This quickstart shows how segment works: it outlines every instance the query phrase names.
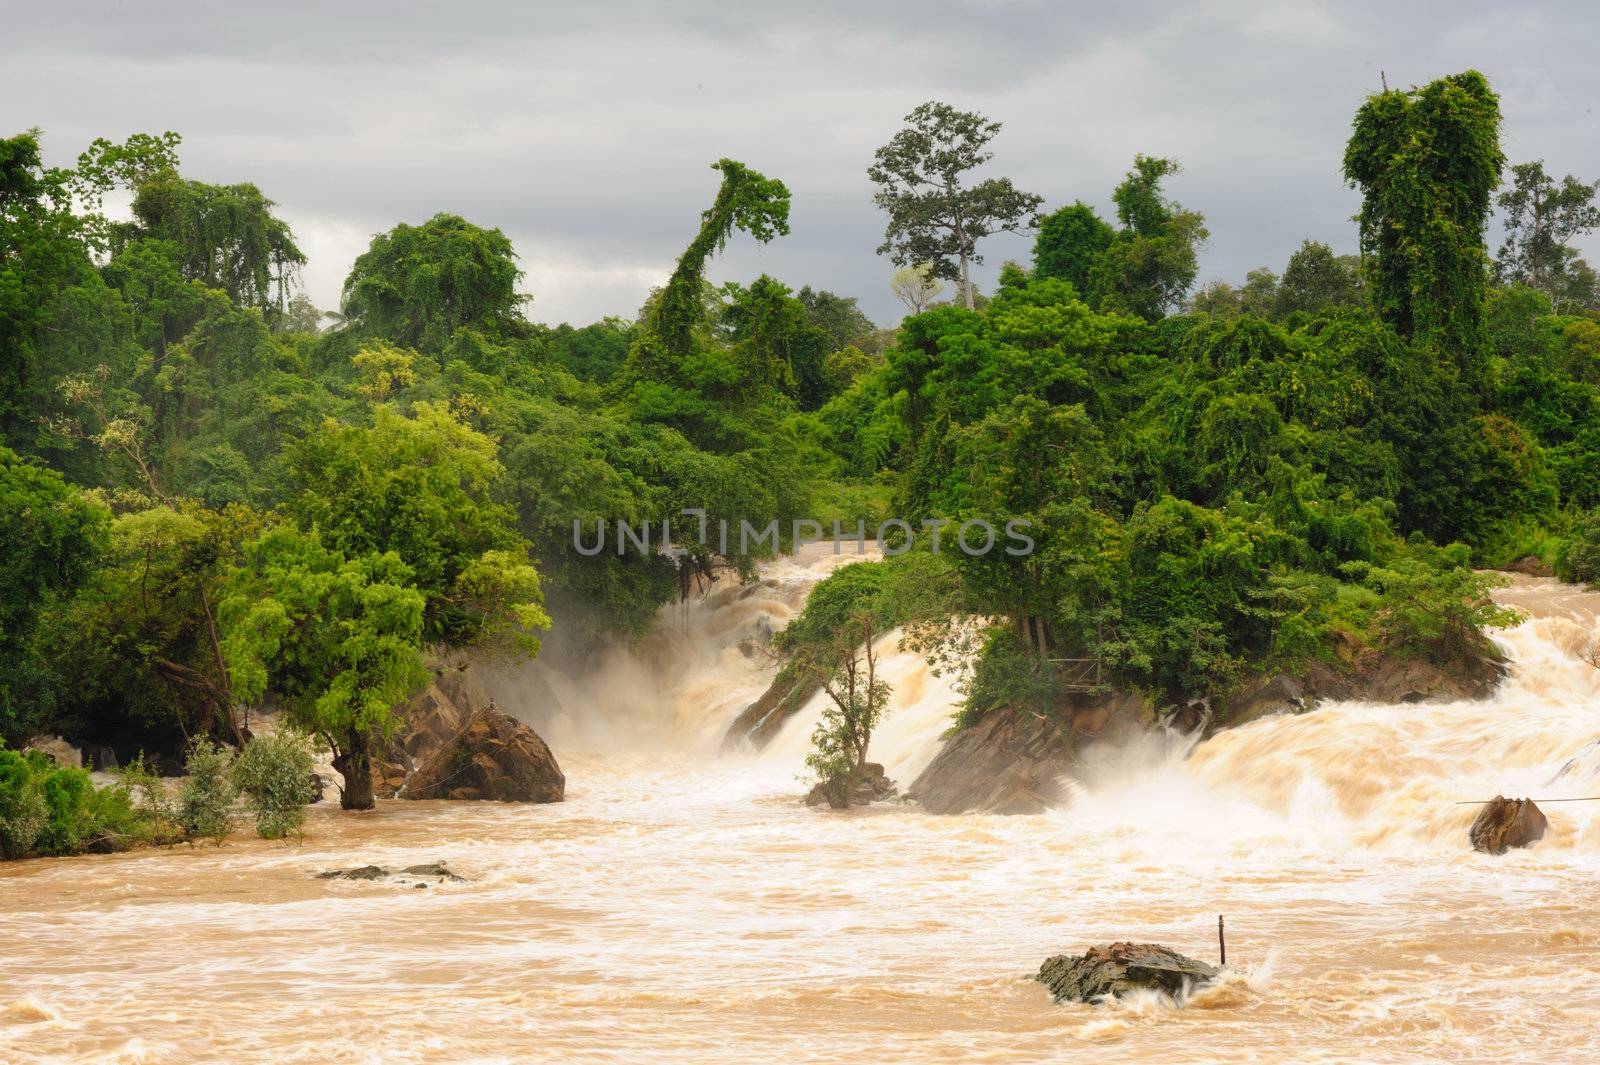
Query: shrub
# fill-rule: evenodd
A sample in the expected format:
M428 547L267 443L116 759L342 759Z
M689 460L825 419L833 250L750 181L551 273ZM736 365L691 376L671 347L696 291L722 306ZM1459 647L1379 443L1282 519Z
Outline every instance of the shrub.
M148 767L142 753L119 771L122 789L129 795L135 817L134 831L137 841L165 845L173 844L183 840L184 832L173 795L159 775Z
M138 836L139 820L127 789L120 785L97 789L86 770L59 767L44 754L0 749L0 857L14 859L42 855L72 855L88 849L103 850L121 849Z
M233 808L238 792L230 775L231 754L206 740L197 738L190 745L185 764L186 775L178 800L178 820L186 837L212 840L220 845L232 829L234 822Z
M245 793L248 805L254 814L257 832L263 839L280 839L298 830L305 820L304 808L318 796L311 780L314 768L310 739L303 734L286 730L252 738L234 764L233 778L239 789Z
M35 845L46 825L48 814L36 774L35 758L23 753L0 748L0 856L9 859L23 858L35 853Z

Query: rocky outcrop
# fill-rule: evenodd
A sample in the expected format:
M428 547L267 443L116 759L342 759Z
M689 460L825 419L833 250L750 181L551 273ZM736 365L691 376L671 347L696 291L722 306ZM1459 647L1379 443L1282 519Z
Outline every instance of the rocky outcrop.
M895 783L887 777L884 767L877 763L866 763L861 774L852 783L848 781L819 781L805 797L805 804L811 806L826 805L838 809L864 805L893 798L897 795L898 789Z
M1138 728L1149 717L1148 703L1136 695L1114 695L1093 699L1064 710L1060 720L1006 707L989 712L976 723L951 735L933 760L911 785L907 795L933 813L1036 813L1062 802L1067 796L1062 782L1072 769L1079 743L1121 735Z
M820 687L820 683L812 676L787 676L781 673L758 699L743 710L726 731L721 748L725 752L751 747L759 751L775 736L785 722L805 704Z
M1499 856L1514 847L1525 847L1544 837L1548 825L1547 818L1531 799L1509 799L1498 795L1485 805L1469 829L1469 839L1474 850Z
M419 761L396 796L405 799L493 800L507 802L559 803L564 797L565 778L547 745L533 730L492 705L474 710L454 737Z
M374 756L375 792L381 797L532 802L558 802L564 798L565 778L549 748L533 729L498 709L482 692L469 670L449 669L436 672L433 682L397 713L401 724L394 738L381 746Z
M1214 966L1187 957L1160 945L1119 942L1092 948L1081 956L1057 955L1046 960L1035 978L1049 988L1055 1001L1097 1002L1109 997L1119 997L1133 990L1153 990L1179 999L1200 985L1215 978L1219 972Z

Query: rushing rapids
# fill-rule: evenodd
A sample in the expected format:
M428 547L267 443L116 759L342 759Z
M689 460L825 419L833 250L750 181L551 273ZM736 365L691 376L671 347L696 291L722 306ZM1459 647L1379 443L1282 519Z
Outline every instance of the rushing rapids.
M1600 1037L1600 803L1552 804L1550 833L1531 849L1492 859L1465 846L1475 807L1453 803L1500 794L1556 798L1600 794L1600 676L1578 653L1594 631L1596 599L1546 581L1523 581L1504 596L1532 616L1499 637L1512 671L1496 697L1482 702L1393 706L1339 704L1225 731L1190 752L1166 747L1092 751L1072 805L1039 817L932 816L906 805L833 813L801 807L803 755L818 706L800 712L761 756L717 757L721 729L764 687L774 667L758 644L802 606L807 588L842 559L821 552L771 566L756 588L726 585L671 611L640 649L612 651L587 675L547 662L496 680L498 699L541 729L569 775L564 804L384 803L368 816L316 809L300 847L240 839L227 845L0 865L0 1061L149 1062L857 1061L1286 1060L1594 1061ZM1230 974L1180 1007L1142 998L1102 1007L1054 1004L1032 976L1044 957L1122 938L1156 941L1211 961L1218 912L1228 915ZM895 705L874 751L902 784L933 757L956 695L889 637L882 648ZM428 887L316 879L319 871L360 863L405 867L441 860L469 880Z

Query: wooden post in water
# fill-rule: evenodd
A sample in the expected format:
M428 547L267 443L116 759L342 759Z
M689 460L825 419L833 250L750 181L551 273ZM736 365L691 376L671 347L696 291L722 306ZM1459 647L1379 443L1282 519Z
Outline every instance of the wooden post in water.
M1226 967L1226 950L1223 915L1218 915L1218 929L1220 960L1220 965Z

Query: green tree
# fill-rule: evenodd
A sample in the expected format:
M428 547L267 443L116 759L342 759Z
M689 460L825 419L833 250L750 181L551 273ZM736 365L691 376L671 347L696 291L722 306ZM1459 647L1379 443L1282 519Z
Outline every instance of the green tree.
M419 226L401 224L373 239L367 251L357 258L343 288L342 313L347 322L399 345L438 353L458 330L471 329L493 339L509 339L529 333L521 308L527 297L515 291L521 275L510 240L498 229L485 229L452 214L440 213Z
M1274 316L1281 318L1298 311L1314 313L1333 307L1363 305L1364 299L1358 260L1352 256L1335 256L1328 245L1307 239L1290 257L1276 292L1273 308Z
M334 753L334 767L342 775L341 804L345 809L370 809L374 804L371 765L373 739L390 728L392 709L425 684L428 676L423 657L425 594L412 584L413 573L396 552L368 553L350 558L323 545L319 534L280 526L245 547L243 564L231 572L220 610L225 633L224 646L236 694L245 701L259 700L271 692L295 724L319 736Z
M1344 160L1345 177L1364 194L1358 223L1367 281L1378 315L1403 336L1428 346L1471 379L1477 376L1482 353L1482 310L1489 272L1484 233L1491 195L1499 180L1504 158L1499 141L1500 101L1482 73L1466 71L1411 90L1388 90L1371 96L1357 112Z
M880 187L873 200L889 217L879 254L889 254L896 265L928 264L937 276L959 283L966 308L975 306L969 266L983 261L976 251L977 242L996 232L1018 232L1031 226L1042 197L1017 190L1009 178L992 178L967 186L964 175L993 158L986 146L999 132L1002 125L976 113L959 111L947 104L929 100L905 116L906 127L877 151L867 175Z
M831 807L846 808L852 804L856 784L864 775L872 735L887 710L892 687L878 676L874 643L878 635L870 610L850 616L832 644L829 666L820 675L822 687L828 698L812 737L813 751L807 755L806 763L816 774Z
M304 823L306 806L319 798L314 781L314 760L309 738L293 729L280 729L270 734L253 737L234 761L232 769L233 781L246 798L255 820L258 835L266 839L280 839L298 830Z
M0 527L6 531L0 542L0 740L20 741L31 727L40 723L24 712L28 684L37 670L30 641L42 610L54 597L69 593L85 577L105 543L108 516L104 509L91 502L54 472L30 464L10 450L0 446Z
M290 226L271 211L274 205L254 184L214 185L181 178L175 170L167 169L151 174L139 183L132 207L138 236L170 242L178 251L178 266L185 277L225 292L237 307L254 307L272 316L282 316L305 256L294 241Z
M1600 206L1594 202L1600 183L1584 183L1568 173L1559 184L1545 171L1542 160L1511 167L1512 187L1501 193L1495 201L1504 213L1505 237L1494 265L1497 284L1521 283L1549 295L1559 312L1576 287L1581 293L1582 282L1573 286L1574 276L1587 267L1570 244L1574 238L1600 226Z
M527 556L528 544L517 530L515 510L494 497L503 472L494 441L473 429L440 404L418 403L409 419L390 406L377 406L369 428L328 421L289 451L288 465L294 488L285 509L305 533L316 529L327 548L350 560L394 552L410 572L408 583L425 595L422 634L427 643L444 647L509 646L534 654L539 646L533 632L549 624L542 608L538 574Z
M1175 160L1137 155L1133 167L1113 194L1121 227L1097 261L1090 285L1098 296L1097 305L1103 310L1140 315L1151 322L1182 303L1198 272L1197 248L1209 235L1201 215L1164 198L1161 186L1164 179L1181 171Z
M1113 241L1115 232L1090 206L1079 201L1041 217L1034 247L1035 277L1058 278L1070 282L1079 296L1087 302L1095 299L1095 267Z

